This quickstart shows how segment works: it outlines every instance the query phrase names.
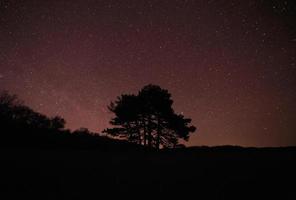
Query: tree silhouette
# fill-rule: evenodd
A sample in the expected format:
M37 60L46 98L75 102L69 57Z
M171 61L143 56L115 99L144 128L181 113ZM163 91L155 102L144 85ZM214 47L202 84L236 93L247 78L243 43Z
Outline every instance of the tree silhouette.
M11 95L6 91L2 91L0 94L0 117L1 127L8 129L13 129L17 128L22 129L37 129L56 130L60 130L64 129L66 123L64 119L58 116L50 118L40 113L36 112L30 108L24 105L22 101L20 101L16 95Z
M112 139L90 131L86 128L81 128L72 132L69 130L65 129L65 120L59 116L49 117L43 114L37 112L27 106L15 95L10 94L6 91L0 91L0 147L18 147L30 148L34 147L41 148L79 148L87 149L116 150L120 149L121 150L145 150L139 146L125 141Z
M145 146L157 148L164 147L174 147L178 144L178 140L181 138L185 140L189 140L189 134L195 131L195 126L189 126L191 119L186 118L182 115L179 115L175 113L172 107L173 101L169 92L156 85L147 85L141 89L137 95L129 95L125 94L118 97L116 101L111 103L108 109L116 115L110 122L110 124L116 127L105 129L104 132L112 136L124 138L128 139L129 141L144 145Z
M114 103L112 102L108 108L111 112L115 113L116 117L111 120L110 123L115 126L121 126L121 127L110 129L106 132L113 136L126 137L130 141L141 143L140 135L141 134L137 132L140 130L141 122L139 121L141 112L141 106L138 97L134 95L121 95L121 97L118 97L116 101Z
M50 128L53 129L57 130L64 129L65 127L66 122L65 119L64 119L59 116L56 116L50 119Z

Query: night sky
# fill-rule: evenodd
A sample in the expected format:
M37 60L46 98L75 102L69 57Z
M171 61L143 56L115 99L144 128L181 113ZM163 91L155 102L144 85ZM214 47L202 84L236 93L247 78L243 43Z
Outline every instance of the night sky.
M280 0L223 1L159 0L110 1L88 0L16 0L12 1L0 0L0 90L5 89L18 95L27 105L40 112L50 116L59 115L66 119L68 128L73 129L86 127L93 131L99 132L109 126L108 121L112 116L107 109L107 105L119 95L123 93L135 93L145 85L150 83L159 85L169 90L172 95L175 111L193 119L193 123L198 129L186 145L222 145L265 146L281 146L296 145L296 3L292 0L288 1Z

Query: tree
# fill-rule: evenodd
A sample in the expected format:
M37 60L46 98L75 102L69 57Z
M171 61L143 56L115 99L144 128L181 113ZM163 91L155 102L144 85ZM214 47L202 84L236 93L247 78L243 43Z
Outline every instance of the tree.
M63 120L63 118L59 116L56 116L50 119L50 128L53 129L58 130L63 129L65 128L65 124L66 122L64 118Z
M11 95L6 91L1 91L0 94L0 116L1 122L7 121L8 120L12 118L14 108L22 105L22 103L18 98L16 95Z
M141 106L138 97L134 95L121 95L121 97L118 97L116 101L111 103L108 109L116 115L116 117L111 120L110 123L115 126L121 126L121 128L108 129L108 133L114 136L125 137L130 141L141 143L140 133L138 132L140 129L140 123L139 119L141 111Z
M191 119L184 118L184 116L175 113L172 107L173 101L169 92L156 85L147 85L140 90L137 95L122 95L114 102L112 102L108 108L111 112L115 114L115 117L111 119L110 124L116 127L105 129L104 132L112 136L124 138L130 141L146 146L158 148L163 147L175 147L178 143L179 139L189 140L189 134L195 131L195 126L189 126Z
M17 96L9 94L6 90L0 93L0 118L1 126L7 126L10 124L11 128L20 127L24 128L43 129L59 130L64 129L66 123L64 119L58 116L50 118L40 113L36 112L27 106L23 105L23 102L19 100Z
M78 129L74 131L73 131L72 135L73 134L77 136L90 136L91 134L91 132L86 128L82 127Z

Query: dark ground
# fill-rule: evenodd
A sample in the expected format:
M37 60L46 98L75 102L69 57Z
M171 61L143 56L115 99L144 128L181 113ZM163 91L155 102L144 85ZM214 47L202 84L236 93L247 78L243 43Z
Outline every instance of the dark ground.
M0 182L1 199L101 199L110 199L106 197L118 197L124 199L134 197L141 199L145 198L156 199L161 196L166 198L173 197L185 199L296 199L296 171L296 148L269 148L257 149L253 148L221 147L212 148L202 147L191 148L157 152L155 151L118 149L114 150L53 149L37 148L0 148L0 155L1 161Z

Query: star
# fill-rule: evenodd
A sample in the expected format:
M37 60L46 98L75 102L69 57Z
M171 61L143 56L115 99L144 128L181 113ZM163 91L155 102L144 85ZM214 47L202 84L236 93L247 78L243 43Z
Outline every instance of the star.
M174 101L173 106L177 113L185 113L199 130L190 139L188 145L223 145L225 141L237 145L260 146L296 145L296 139L291 130L296 130L294 120L296 111L294 105L296 93L295 36L295 1L260 1L252 0L239 2L232 0L220 2L216 1L182 1L178 0L162 1L153 0L123 1L97 1L79 0L73 1L61 0L57 3L53 1L38 1L28 0L21 3L14 1L4 1L0 15L1 38L0 67L0 90L6 90L16 94L33 109L50 116L58 113L67 121L66 127L70 129L85 127L99 134L104 129L108 127L111 116L107 109L107 105L123 93L134 94L147 84L157 84L171 93ZM264 129L259 127L266 127L271 136L267 139L261 134ZM282 109L274 109L277 105Z

